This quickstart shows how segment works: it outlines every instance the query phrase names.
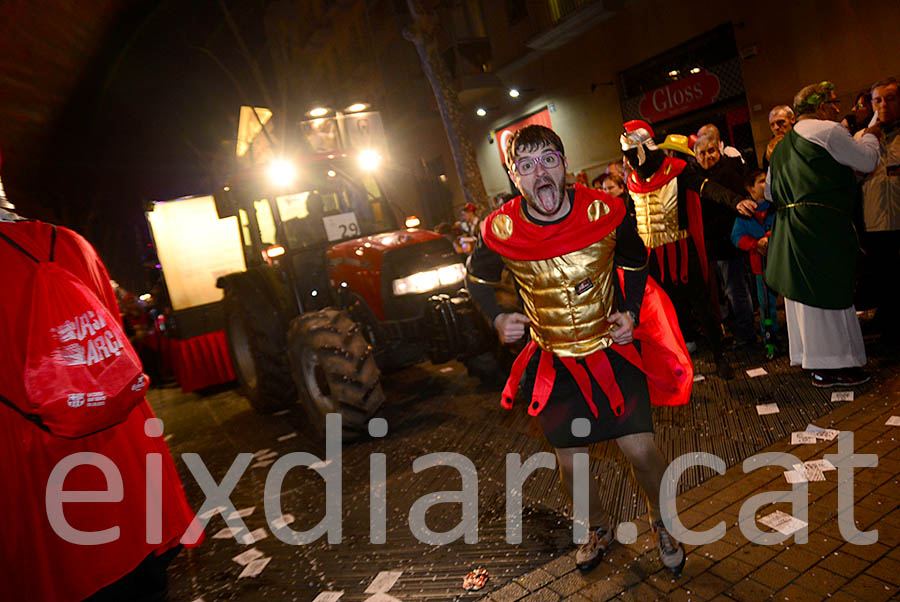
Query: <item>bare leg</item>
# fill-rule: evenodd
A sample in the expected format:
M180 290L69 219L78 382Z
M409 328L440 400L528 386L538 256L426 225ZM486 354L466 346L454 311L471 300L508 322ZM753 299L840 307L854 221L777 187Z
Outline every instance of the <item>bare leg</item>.
M577 447L555 448L559 467L560 481L571 502L573 498L573 467L574 455L578 453L588 454L588 446ZM601 507L599 500L599 489L596 477L590 474L588 486L589 512L590 528L595 529L608 527L608 517Z

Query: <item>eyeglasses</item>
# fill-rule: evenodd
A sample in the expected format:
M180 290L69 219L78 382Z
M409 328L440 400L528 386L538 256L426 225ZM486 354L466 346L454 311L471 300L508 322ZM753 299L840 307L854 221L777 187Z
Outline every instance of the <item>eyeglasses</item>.
M528 157L517 160L513 164L518 175L528 175L534 172L539 161L545 169L552 169L557 167L562 163L563 159L562 154L558 151L549 151L538 157Z

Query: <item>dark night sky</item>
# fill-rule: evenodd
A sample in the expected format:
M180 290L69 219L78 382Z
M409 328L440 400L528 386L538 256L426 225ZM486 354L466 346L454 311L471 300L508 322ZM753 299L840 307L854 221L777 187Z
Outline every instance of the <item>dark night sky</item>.
M259 96L217 1L212 0L143 2L122 11L52 126L35 159L39 166L27 184L28 196L49 211L40 217L52 217L84 233L100 251L113 276L132 288L142 287L141 251L146 230L142 210L143 202L211 191L212 182L210 167L214 153L236 136L238 108L243 100L231 79L201 47L213 53L241 83L246 94ZM262 0L242 0L228 3L249 46L266 68L262 31ZM90 223L81 223L92 205L98 209Z

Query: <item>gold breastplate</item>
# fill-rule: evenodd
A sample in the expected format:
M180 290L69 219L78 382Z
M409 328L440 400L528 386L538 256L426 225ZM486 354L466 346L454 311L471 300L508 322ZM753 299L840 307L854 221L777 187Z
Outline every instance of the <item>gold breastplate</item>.
M688 231L679 229L678 216L678 195L677 178L674 178L657 190L645 193L630 192L635 208L638 232L648 249L659 247L688 237Z
M615 243L615 231L605 238L583 249L546 260L513 260L504 256L503 260L515 277L522 292L524 311L531 321L532 336L540 347L559 356L582 357L609 346L612 342L609 333L610 325L606 317L615 311L613 280L614 275L613 262Z

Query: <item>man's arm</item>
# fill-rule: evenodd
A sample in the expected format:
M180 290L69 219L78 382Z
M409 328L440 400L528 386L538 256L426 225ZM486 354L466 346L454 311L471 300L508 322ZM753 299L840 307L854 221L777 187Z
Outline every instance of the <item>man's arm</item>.
M721 204L746 216L751 216L756 205L753 201L710 179L707 175L688 165L679 177L686 183L688 189L693 190L699 194L701 198Z
M497 331L501 341L505 344L515 342L523 337L529 321L525 315L517 312L505 312L497 302L494 285L500 282L504 266L501 256L487 247L479 234L475 250L467 262L467 286L473 300L478 308L486 317L493 328Z

